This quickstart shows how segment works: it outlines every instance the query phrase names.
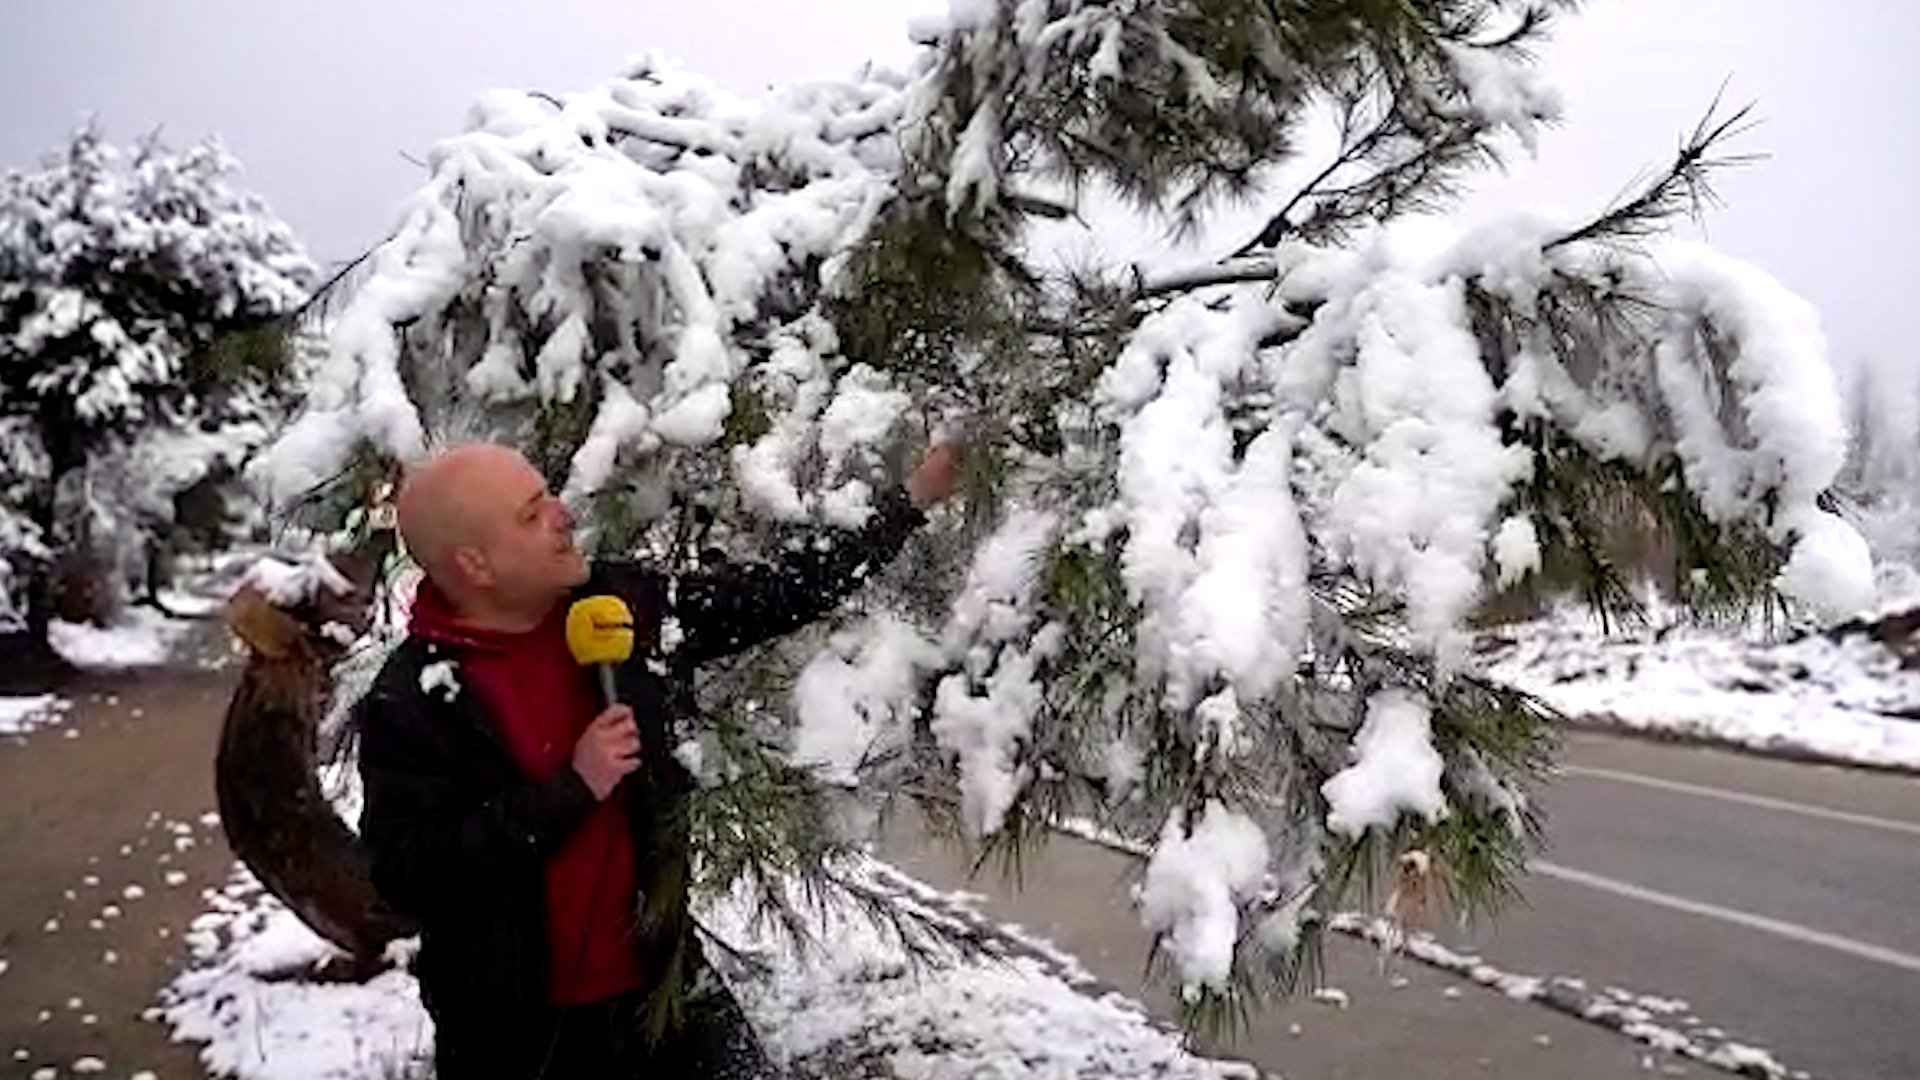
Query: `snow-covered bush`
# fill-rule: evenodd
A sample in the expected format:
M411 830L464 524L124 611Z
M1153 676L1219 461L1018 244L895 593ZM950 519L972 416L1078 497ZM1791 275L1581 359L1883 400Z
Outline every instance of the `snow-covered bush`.
M237 164L213 140L176 153L150 137L126 152L109 146L90 125L37 171L7 173L0 181L0 491L0 623L34 622L37 634L51 615L61 571L101 599L65 614L98 617L119 598L130 563L144 572L146 545L173 517L172 498L221 466L238 469L248 451L262 443L289 365L283 335L262 324L301 305L313 268L287 226L233 180Z

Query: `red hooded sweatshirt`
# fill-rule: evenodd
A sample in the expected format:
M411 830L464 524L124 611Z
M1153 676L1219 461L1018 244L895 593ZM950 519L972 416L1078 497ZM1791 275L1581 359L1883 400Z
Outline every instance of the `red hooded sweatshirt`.
M444 595L429 582L421 583L412 611L410 632L454 651L465 685L481 696L504 744L528 779L544 780L569 767L577 739L602 706L590 677L571 657L565 634L565 605L559 605L537 628L520 634L485 630L459 623ZM632 941L638 884L632 843L617 793L596 805L546 865L545 882L551 999L559 1007L601 1000L640 987L645 980Z

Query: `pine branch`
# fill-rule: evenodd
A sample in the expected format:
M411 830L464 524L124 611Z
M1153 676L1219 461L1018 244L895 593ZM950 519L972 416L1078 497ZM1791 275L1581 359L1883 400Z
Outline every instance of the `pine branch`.
M1347 142L1333 160L1305 184L1301 186L1282 208L1269 219L1260 232L1233 252L1229 259L1244 258L1263 248L1274 247L1299 228L1293 220L1293 212L1309 199L1321 195L1323 186L1343 169L1361 161L1384 139L1397 121L1390 114L1358 140Z
M1707 207L1719 204L1713 185L1713 174L1721 170L1749 165L1765 157L1760 154L1729 155L1721 153L1725 144L1752 131L1758 123L1749 119L1756 105L1750 103L1721 118L1721 97L1718 93L1710 107L1680 147L1670 166L1632 197L1621 197L1591 222L1551 240L1543 248L1548 251L1587 240L1632 240L1664 231L1675 216L1685 214L1698 222Z
M1528 8L1523 12L1513 28L1506 33L1492 39L1473 43L1475 47L1490 50L1497 50L1515 47L1543 35L1549 28L1555 15L1549 6L1544 4Z
M386 243L384 239L343 264L326 279L310 292L306 300L285 318L288 328L304 326L313 315L326 313L334 303L353 291L351 280L360 269L367 265L372 256Z

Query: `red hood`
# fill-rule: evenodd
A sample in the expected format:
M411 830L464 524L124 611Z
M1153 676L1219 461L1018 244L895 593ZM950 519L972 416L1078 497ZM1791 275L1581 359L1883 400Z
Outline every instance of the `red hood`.
M429 580L423 579L416 592L410 616L409 629L412 634L423 639L455 648L495 652L507 651L515 641L524 637L524 633L511 633L472 626L461 621L443 592Z

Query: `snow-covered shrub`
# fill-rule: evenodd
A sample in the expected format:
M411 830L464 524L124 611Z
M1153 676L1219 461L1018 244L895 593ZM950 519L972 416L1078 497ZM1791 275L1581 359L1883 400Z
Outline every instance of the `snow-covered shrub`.
M237 469L248 451L264 442L289 366L283 335L262 325L299 307L314 269L290 231L257 197L235 185L236 164L214 140L175 153L151 136L125 152L109 145L91 125L36 171L8 172L0 181L0 491L0 621L45 623L56 597L55 580L63 560L101 600L69 615L98 617L120 599L129 563L143 563L147 544L173 518L172 498L221 465Z

